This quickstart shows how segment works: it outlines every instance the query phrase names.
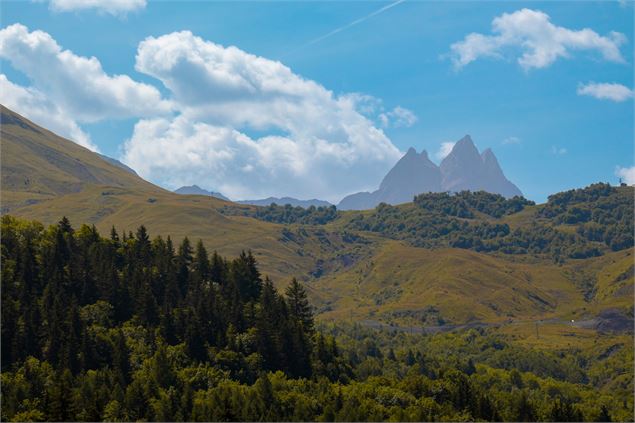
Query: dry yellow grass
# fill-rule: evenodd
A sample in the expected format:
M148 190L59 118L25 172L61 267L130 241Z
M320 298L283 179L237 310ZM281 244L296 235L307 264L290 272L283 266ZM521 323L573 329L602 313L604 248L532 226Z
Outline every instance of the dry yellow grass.
M345 242L340 235L343 225L359 212L347 212L342 218L326 226L303 228L267 223L252 218L222 215L218 210L229 203L211 197L178 195L160 188L103 160L93 153L34 124L2 107L3 120L8 117L1 128L2 148L2 212L51 224L66 215L76 227L82 223L94 224L105 235L113 225L120 231L133 231L143 223L152 235L170 236L178 242L187 235L193 242L201 238L209 250L216 250L225 256L235 256L245 248L253 251L264 274L270 275L278 286L285 286L294 275L305 282L322 319L344 319L388 321L404 324L429 325L442 319L448 322L461 323L477 321L499 323L515 320L566 318L595 314L610 307L626 308L633 306L633 278L619 279L633 264L632 249L582 261L570 261L561 267L547 260L529 256L488 255L460 249L421 249L366 233L359 234L365 242ZM529 224L535 217L536 206L502 219L512 227ZM579 285L582 276L596 278L597 291L591 301L585 301L583 288ZM292 231L298 239L286 239L284 231ZM553 339L568 339L564 333Z
M364 261L347 271L328 276L312 283L316 290L332 293L331 303L323 307L331 309L324 313L323 318L343 318L373 316L378 320L390 319L421 325L426 307L435 307L444 320L459 323L475 321L502 322L513 319L549 318L576 310L584 305L583 297L575 285L564 276L563 269L550 263L532 264L514 262L472 251L456 249L441 249L431 250L411 247L395 241L389 241L368 261Z

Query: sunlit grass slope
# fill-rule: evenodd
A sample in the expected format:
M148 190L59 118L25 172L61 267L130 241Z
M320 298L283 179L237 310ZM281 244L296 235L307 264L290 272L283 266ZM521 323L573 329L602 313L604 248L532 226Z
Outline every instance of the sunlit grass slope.
M1 144L2 212L52 225L66 215L76 227L83 223L94 224L106 236L113 225L119 231L134 231L143 223L153 237L159 235L179 240L186 236L194 242L202 238L209 251L216 250L224 256L236 256L242 249L251 249L260 264L260 269L279 286L285 285L294 276L305 283L322 319L348 319L432 326L448 323L488 322L493 323L586 316L590 318L607 309L633 310L633 264L632 249L583 260L569 260L560 265L547 258L528 255L485 254L463 249L432 249L416 248L374 233L346 230L347 223L355 216L372 212L346 212L327 225L311 226L273 224L249 217L223 215L219 210L229 207L249 208L253 206L234 205L212 197L173 194L103 160L97 155L40 127L2 106ZM540 206L532 206L500 220L513 228L530 225Z
M584 306L583 297L574 284L567 279L562 268L549 263L521 263L461 249L425 249L410 247L400 242L392 241L386 243L372 259L360 263L348 271L335 274L314 282L316 287L333 293L331 302L322 306L325 312L323 317L337 319L368 316L381 321L399 320L409 324L432 325L445 322L460 323L479 321L501 322L511 319L527 319L552 317Z

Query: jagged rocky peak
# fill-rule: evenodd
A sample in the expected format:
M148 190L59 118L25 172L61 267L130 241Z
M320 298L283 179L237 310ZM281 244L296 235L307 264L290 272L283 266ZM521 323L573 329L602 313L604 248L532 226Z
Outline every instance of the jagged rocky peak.
M458 191L467 190L476 191L483 190L509 197L522 194L518 188L505 177L496 157L491 149L486 149L480 154L470 135L466 135L455 143L449 155L444 158L439 167L430 160L425 150L418 154L414 148L410 147L405 154L388 173L381 182L379 189L373 192L358 193L345 197L337 207L341 209L363 209L372 208L381 202L392 204L398 204L412 201L414 195L427 192Z
M481 153L481 157L484 163L486 163L490 162L498 164L498 161L491 148L487 148Z
M457 162L462 162L479 163L480 155L470 135L466 135L455 143L450 153L441 163L441 167L443 167L444 163Z

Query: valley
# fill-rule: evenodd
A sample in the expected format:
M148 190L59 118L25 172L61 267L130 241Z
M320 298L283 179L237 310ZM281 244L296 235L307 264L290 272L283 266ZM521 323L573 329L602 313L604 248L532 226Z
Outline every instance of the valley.
M142 223L152 233L179 239L187 236L193 241L202 240L208 249L233 257L243 250L251 250L265 273L284 286L292 275L302 281L309 291L319 320L351 319L358 321L369 319L396 324L421 325L442 322L449 324L498 323L508 320L568 318L578 315L592 318L606 308L618 308L622 314L632 313L632 288L629 277L618 281L620 275L632 268L632 248L614 252L609 249L600 256L581 260L566 258L558 263L548 251L512 254L470 247L451 248L457 241L442 242L438 235L417 236L423 230L407 227L419 210L413 203L389 208L382 214L376 211L339 211L322 224L285 223L289 212L273 219L252 213L264 209L224 201L211 196L177 194L167 191L104 161L92 153L41 128L3 107L2 112L2 212L52 225L65 215L72 222L92 224L104 235L114 226L120 232L135 231ZM426 217L425 213L415 219L443 219L438 225L466 224L473 225L507 225L513 232L531 227L546 206L520 205L520 211L495 217L479 211L470 219L450 217L444 212ZM378 222L378 216L397 216L402 213L394 228L384 219L380 233L360 221ZM556 224L558 234L575 230L576 226ZM632 196L632 188L618 188L627 198ZM595 248L608 249L600 243L590 242Z
M3 350L3 395L10 405L2 408L3 417L21 420L62 419L252 420L257 418L303 420L456 420L476 418L488 420L632 419L633 263L633 187L598 184L553 195L545 205L483 192L418 194L411 202L394 206L384 203L370 210L339 210L332 206L252 205L229 202L210 195L177 194L151 184L128 170L52 133L3 107L0 131L2 147L3 280L13 281L3 294ZM301 299L304 314L289 314L295 297ZM100 397L88 387L98 385L113 392ZM28 263L44 269L31 279ZM54 308L40 317L39 310L47 303ZM65 373L54 372L49 363L67 368ZM84 395L69 401L71 388ZM44 406L32 400L47 397ZM320 404L310 399L322 394Z

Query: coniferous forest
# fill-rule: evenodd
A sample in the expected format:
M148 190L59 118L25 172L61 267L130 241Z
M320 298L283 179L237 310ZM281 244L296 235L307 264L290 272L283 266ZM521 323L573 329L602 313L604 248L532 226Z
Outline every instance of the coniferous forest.
M562 353L539 352L508 343L505 339L484 329L437 335L419 335L367 329L355 324L316 325L304 286L292 278L283 292L278 292L271 281L260 273L254 256L248 251L230 259L209 252L201 242L153 238L142 225L133 233L119 233L114 229L104 238L92 225L73 228L66 218L47 228L38 223L6 216L2 217L2 421L180 421L273 421L287 420L350 421L387 420L397 421L482 420L536 421L633 420L632 349L615 350L600 366L582 351Z

